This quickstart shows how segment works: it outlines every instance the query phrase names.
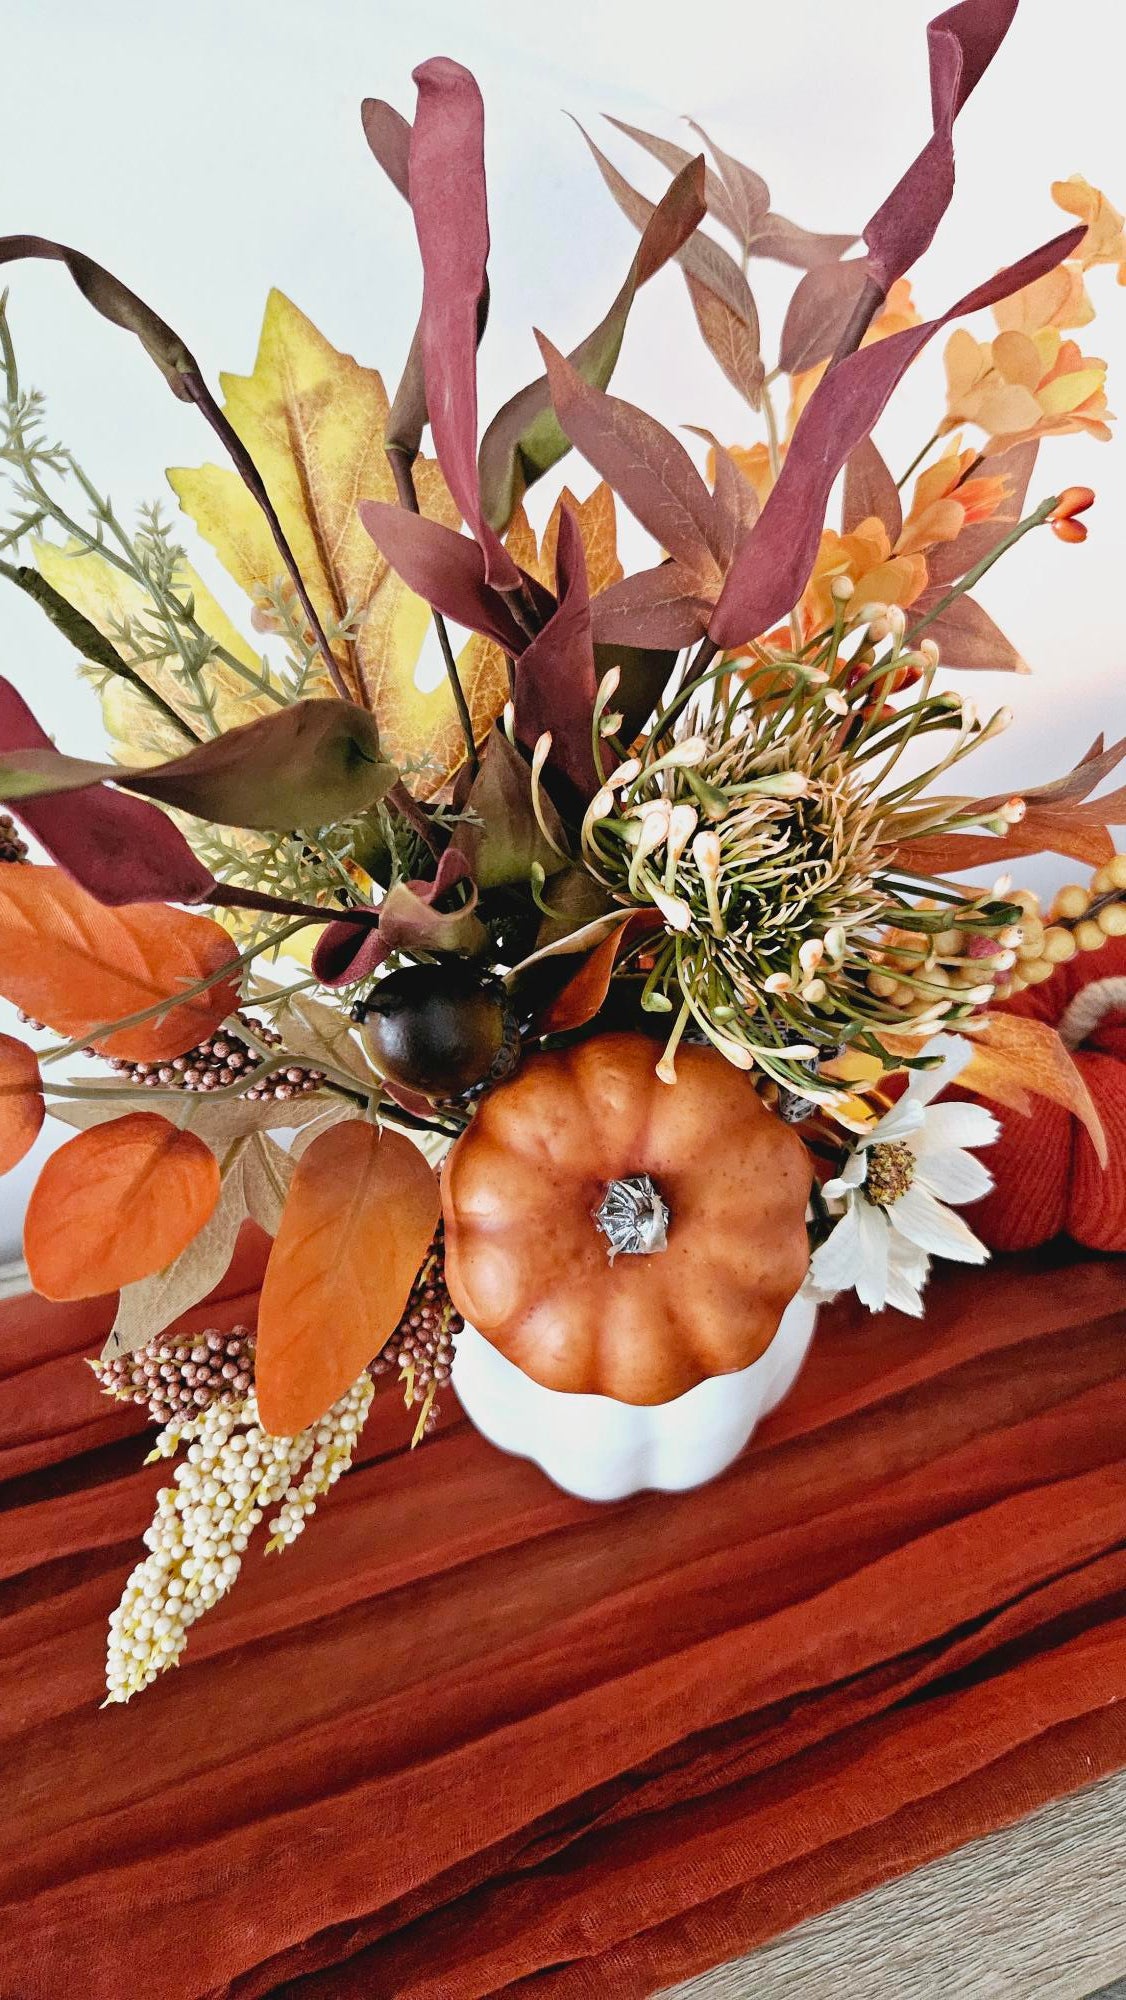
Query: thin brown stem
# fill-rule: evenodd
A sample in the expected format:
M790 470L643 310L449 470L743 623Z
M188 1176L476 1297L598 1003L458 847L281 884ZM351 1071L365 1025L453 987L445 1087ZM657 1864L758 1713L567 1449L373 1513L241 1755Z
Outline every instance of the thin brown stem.
M431 610L433 622L466 748L466 756L471 775L475 777L479 766L471 713L461 684L456 662L445 621L442 615L432 605ZM388 446L386 452L392 471L400 504L405 510L417 515L420 511L413 473L413 462L401 446Z

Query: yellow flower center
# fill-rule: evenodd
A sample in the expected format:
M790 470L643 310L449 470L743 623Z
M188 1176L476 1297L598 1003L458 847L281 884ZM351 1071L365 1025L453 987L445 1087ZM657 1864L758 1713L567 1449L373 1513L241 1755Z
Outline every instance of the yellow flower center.
M865 1194L870 1202L886 1207L890 1206L907 1192L915 1178L916 1164L915 1155L907 1144L901 1141L878 1144L868 1149Z

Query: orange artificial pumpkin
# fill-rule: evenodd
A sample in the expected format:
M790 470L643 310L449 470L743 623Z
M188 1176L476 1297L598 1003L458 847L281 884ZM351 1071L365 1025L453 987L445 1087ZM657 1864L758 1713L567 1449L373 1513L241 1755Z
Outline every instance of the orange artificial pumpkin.
M1102 1121L1108 1148L1107 1168L1101 1168L1089 1135L1067 1109L1034 1095L1031 1117L991 1104L1001 1124L1001 1135L986 1157L996 1185L968 1214L973 1230L995 1250L1017 1250L1035 1247L1064 1232L1088 1248L1126 1253L1126 939L1111 939L1099 952L1079 954L1041 984L1027 989L1005 1005L1002 1011L1052 1023L1069 1046Z
M464 1318L532 1379L554 1390L597 1393L642 1406L670 1401L710 1376L744 1369L766 1350L809 1265L805 1215L811 1180L811 1161L799 1137L764 1106L749 1079L710 1047L681 1048L674 1087L657 1080L655 1043L636 1033L600 1035L565 1050L532 1054L514 1078L488 1095L448 1157L443 1175L446 1277L453 1302ZM667 1210L667 1247L611 1255L615 1202L629 1205L646 1175ZM641 1218L641 1236L651 1242L662 1230L651 1209Z

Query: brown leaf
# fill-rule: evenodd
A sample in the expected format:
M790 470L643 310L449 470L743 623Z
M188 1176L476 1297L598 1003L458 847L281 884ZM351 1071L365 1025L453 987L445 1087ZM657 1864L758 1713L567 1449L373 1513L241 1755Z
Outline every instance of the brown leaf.
M629 945L648 932L661 927L659 916L652 912L635 911L621 916L616 926L595 945L578 969L537 1015L535 1025L539 1034L561 1033L577 1029L593 1019L605 1001L618 960Z
M596 645L631 644L645 648L676 649L693 644L704 632L712 600L700 595L698 580L674 562L669 561L627 577L607 591L592 605L592 630Z
M921 635L932 639L940 648L943 665L953 669L970 670L1009 671L1024 674L1031 672L1029 665L980 604L965 593L953 601L926 625ZM928 593L918 600L914 608L921 613L927 613Z
M611 125L634 141L675 175L696 157L686 149L658 135L651 134L609 114L603 114ZM709 167L705 176L705 197L708 210L721 225L738 234L735 210L730 196L722 180Z
M846 465L842 517L842 533L851 534L863 519L874 517L881 521L893 548L902 530L903 518L899 493L891 473L872 439L865 439L854 449Z
M716 514L713 499L685 448L657 421L623 399L607 395L586 383L542 334L536 334L545 360L556 412L565 431L663 549L704 582L718 580Z
M765 371L760 349L760 331L756 309L753 321L738 314L717 294L691 273L686 273L689 294L698 325L705 342L726 377L754 410L760 408Z
M706 145L716 163L729 198L733 231L747 250L761 228L769 209L770 193L766 182L761 176L719 147L696 121L688 120L689 126Z
M997 511L987 520L968 524L952 542L939 544L926 552L929 586L949 586L992 552L1021 518L1028 488L1039 450L1039 440L1032 440L985 458L973 469L974 480L1003 476L1009 483L1009 491Z
M848 262L821 264L810 270L795 287L784 321L780 347L779 366L786 374L797 374L825 360L831 355L863 292L866 279L865 260L852 260Z

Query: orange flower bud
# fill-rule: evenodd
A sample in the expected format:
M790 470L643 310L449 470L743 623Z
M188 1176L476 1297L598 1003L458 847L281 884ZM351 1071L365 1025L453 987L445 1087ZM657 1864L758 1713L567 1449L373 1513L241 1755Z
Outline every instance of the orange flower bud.
M1052 532L1064 542L1074 544L1083 543L1087 538L1087 528L1082 522L1069 518L1051 518Z
M1072 486L1065 489L1060 496L1057 506L1048 518L1053 523L1064 521L1090 508L1094 503L1096 497L1092 488L1080 486Z

